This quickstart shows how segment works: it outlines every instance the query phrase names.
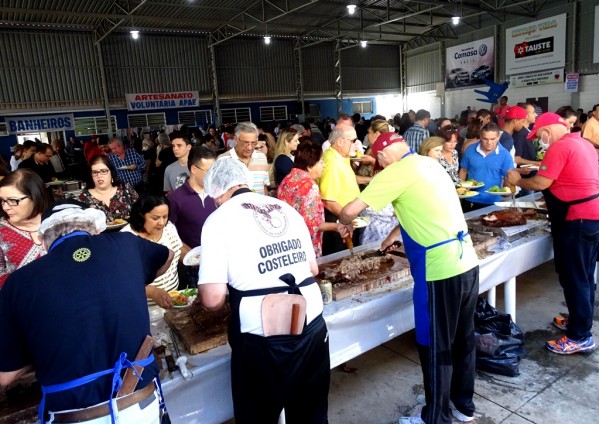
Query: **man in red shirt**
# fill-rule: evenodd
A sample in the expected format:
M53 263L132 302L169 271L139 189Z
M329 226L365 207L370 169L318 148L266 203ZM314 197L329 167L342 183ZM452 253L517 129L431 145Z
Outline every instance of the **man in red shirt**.
M500 99L499 105L494 108L494 113L497 119L497 123L500 128L503 128L504 123L504 117L505 113L510 106L508 104L508 97L503 95Z
M599 167L595 150L591 144L577 133L569 133L569 126L555 113L544 113L536 121L528 139L538 138L542 144L549 144L548 148L537 175L528 179L521 179L520 174L513 170L508 172L508 181L525 189L532 190L543 190L551 222L555 266L569 311L569 318L556 317L553 324L566 331L566 336L556 340L547 341L546 346L550 351L560 354L569 354L593 350L596 346L591 333L594 312L595 282L594 275L599 247Z

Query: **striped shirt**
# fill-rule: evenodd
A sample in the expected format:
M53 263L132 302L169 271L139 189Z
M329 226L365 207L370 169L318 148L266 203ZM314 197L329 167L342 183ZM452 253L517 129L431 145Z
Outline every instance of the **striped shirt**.
M423 140L429 137L429 131L416 121L403 135L404 139L415 153L418 153Z
M252 191L261 194L267 194L264 187L270 184L268 164L266 157L262 152L254 151L247 166L253 178L253 183L251 187ZM239 160L246 165L238 156L234 148L220 155L217 159L232 158Z

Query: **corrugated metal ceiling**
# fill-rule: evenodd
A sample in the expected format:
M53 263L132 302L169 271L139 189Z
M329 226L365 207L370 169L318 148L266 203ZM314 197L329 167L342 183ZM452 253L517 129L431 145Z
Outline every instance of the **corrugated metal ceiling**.
M420 41L424 43L458 37L455 29L450 22L452 15L462 16L461 32L476 30L480 15L488 14L498 21L514 16L535 16L544 0L465 1L457 0L365 0L361 1L349 0L103 0L0 0L0 28L47 29L64 29L94 31L99 41L112 32L125 32L134 28L143 32L199 35L210 36L210 44L217 44L237 36L246 37L269 35L276 37L300 38L304 45L330 40L352 43L363 39L382 44ZM357 6L355 14L350 15L346 6L351 2Z

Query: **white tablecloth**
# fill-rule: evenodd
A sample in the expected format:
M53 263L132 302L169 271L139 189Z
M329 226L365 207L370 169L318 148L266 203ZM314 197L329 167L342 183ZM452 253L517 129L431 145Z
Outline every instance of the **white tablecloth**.
M385 286L370 292L357 295L325 305L324 315L329 329L331 366L335 367L401 334L414 328L411 278L407 277L399 282ZM186 382L178 371L163 378L163 388L172 423L201 424L220 423L234 417L230 389L230 347L226 345L202 354L187 357L189 368L195 375ZM480 261L480 293L484 292L553 258L550 233L546 232L518 240L507 250L496 253ZM151 309L153 332L165 331L165 324L158 308ZM360 251L378 247L378 242L354 249ZM347 251L321 259L325 261L344 256ZM476 216L487 211L477 211Z

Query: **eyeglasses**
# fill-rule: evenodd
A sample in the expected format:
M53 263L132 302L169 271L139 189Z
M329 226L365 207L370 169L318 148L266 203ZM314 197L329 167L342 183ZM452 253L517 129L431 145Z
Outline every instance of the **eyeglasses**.
M110 171L110 170L106 168L96 171L91 171L91 175L94 177L96 177L100 175L107 175Z
M258 142L258 140L254 141L246 141L239 139L240 144L244 146L250 146L253 148L255 148Z
M209 170L205 170L194 164L192 166L200 170L201 171L206 172Z
M19 205L21 201L29 197L30 196L24 196L20 198L12 198L4 199L0 199L0 206L4 206L5 204L9 206L14 207Z

